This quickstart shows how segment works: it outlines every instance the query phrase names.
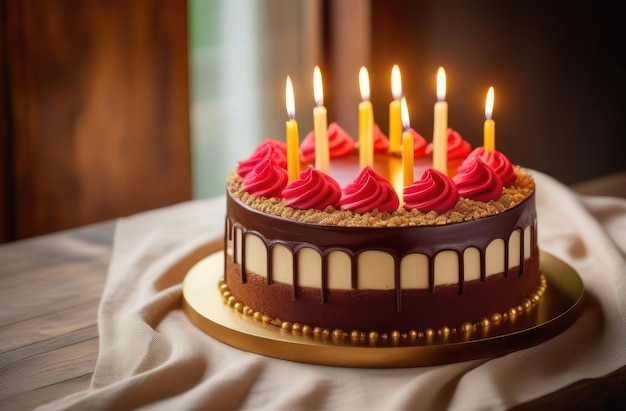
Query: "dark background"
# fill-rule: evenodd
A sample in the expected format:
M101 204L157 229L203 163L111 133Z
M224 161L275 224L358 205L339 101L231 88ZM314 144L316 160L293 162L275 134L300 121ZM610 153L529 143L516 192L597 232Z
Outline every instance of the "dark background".
M372 56L372 101L390 101L390 66L396 61L402 70L404 90L411 109L411 125L429 141L432 136L432 108L436 98L436 70L440 65L446 69L448 81L449 124L474 145L481 145L485 98L488 87L493 85L495 89L496 146L515 163L544 172L568 184L626 169L626 143L624 98L626 94L626 43L624 39L626 28L626 3L581 1L394 1L372 0ZM383 129L387 129L387 106L377 104L374 115Z

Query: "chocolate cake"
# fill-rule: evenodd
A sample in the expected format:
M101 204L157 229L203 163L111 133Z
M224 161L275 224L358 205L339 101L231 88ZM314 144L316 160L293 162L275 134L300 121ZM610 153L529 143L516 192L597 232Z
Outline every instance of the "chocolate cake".
M461 330L468 332L485 323L496 323L504 318L530 311L539 299L545 286L539 271L534 183L531 175L521 167L514 167L503 154L479 149L463 154L447 174L431 169L426 145L416 140L415 175L423 177L410 186L400 188L394 181L399 159L383 150L376 153L373 166L361 170L354 149L340 144L341 154L332 156L329 173L322 173L307 164L306 146L303 142L302 172L299 180L287 182L284 144L270 139L259 146L250 158L241 162L227 181L227 209L224 244L225 272L221 286L226 303L262 322L305 334L370 343L385 339L410 339L420 335Z

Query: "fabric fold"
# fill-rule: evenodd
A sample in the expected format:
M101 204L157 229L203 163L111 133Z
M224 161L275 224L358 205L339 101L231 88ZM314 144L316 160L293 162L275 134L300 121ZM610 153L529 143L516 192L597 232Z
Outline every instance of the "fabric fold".
M545 174L531 170L536 182L540 248L572 266L582 278L588 298L581 317L575 324L558 336L539 345L500 357L439 366L402 369L356 369L296 363L245 352L219 342L193 326L181 309L183 278L194 263L222 247L225 198L188 202L124 218L117 222L112 257L98 315L100 349L90 389L42 406L42 410L71 409L242 409L246 410L301 409L403 409L426 406L430 409L504 409L547 395L583 379L600 377L626 365L626 228L626 200L616 198L581 196Z

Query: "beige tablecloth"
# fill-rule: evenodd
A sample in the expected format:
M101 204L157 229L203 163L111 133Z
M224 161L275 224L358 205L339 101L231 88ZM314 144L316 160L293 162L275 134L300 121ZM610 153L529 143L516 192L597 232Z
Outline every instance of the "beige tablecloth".
M574 267L582 278L589 298L580 319L562 334L542 344L498 358L469 361L439 366L404 369L356 369L311 365L270 358L236 349L215 340L192 325L181 310L182 282L188 268L196 261L222 246L224 198L189 202L121 219L117 224L112 259L99 311L100 352L90 389L46 405L41 409L134 409L144 407L159 409L331 410L346 409L500 409L535 399L584 379L600 377L626 365L626 199L581 196L544 174L533 172L536 179L540 247Z

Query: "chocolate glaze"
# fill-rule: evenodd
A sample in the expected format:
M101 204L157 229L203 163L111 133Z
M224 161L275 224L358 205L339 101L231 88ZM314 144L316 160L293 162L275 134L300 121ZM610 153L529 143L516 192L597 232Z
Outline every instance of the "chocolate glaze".
M228 191L227 201L226 234L229 240L234 239L234 230L242 230L243 235L257 235L266 245L268 250L277 244L283 245L296 254L302 247L308 247L316 250L323 256L323 262L330 252L337 250L345 252L355 261L359 253L369 250L385 251L394 257L398 272L400 260L408 254L415 253L426 254L432 262L436 254L442 251L451 250L457 253L462 258L463 251L470 247L478 248L481 256L481 278L484 278L484 257L487 246L495 239L502 239L505 244L505 264L508 264L508 240L514 230L519 229L521 233L520 261L523 261L524 228L531 227L531 248L535 248L536 239L535 228L536 215L534 194L530 195L525 201L515 207L500 214L484 218L458 223L436 226L378 227L349 227L303 223L267 214L256 210L242 203ZM356 272L353 268L353 288L358 288ZM462 263L458 269L462 276ZM431 277L431 292L434 284ZM268 268L272 261L268 257ZM245 261L241 262L245 270ZM271 278L271 270L267 273Z

